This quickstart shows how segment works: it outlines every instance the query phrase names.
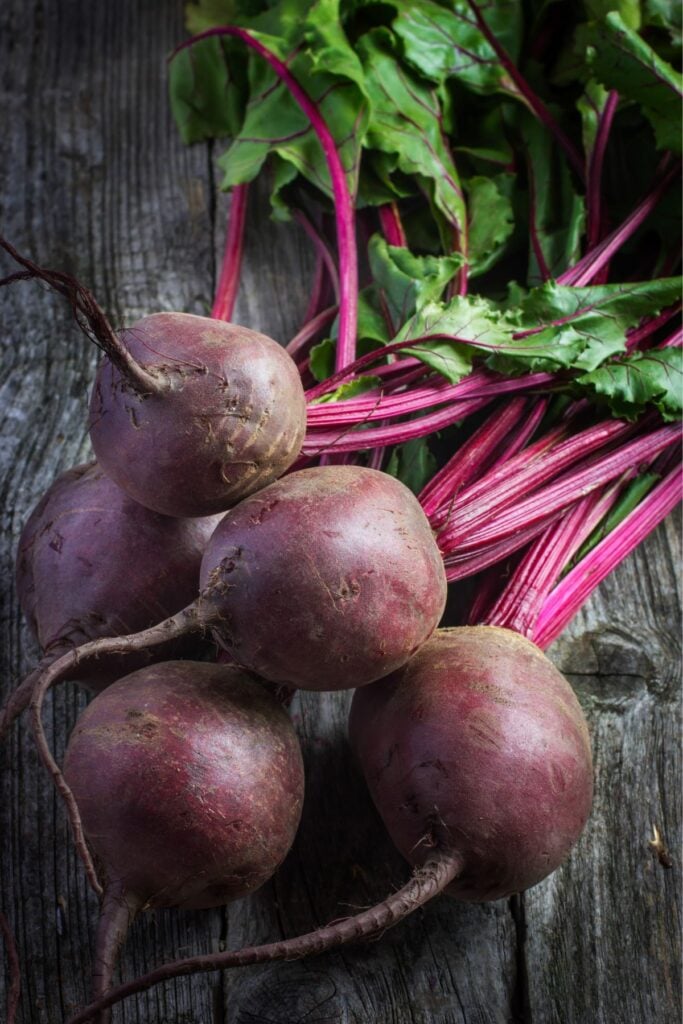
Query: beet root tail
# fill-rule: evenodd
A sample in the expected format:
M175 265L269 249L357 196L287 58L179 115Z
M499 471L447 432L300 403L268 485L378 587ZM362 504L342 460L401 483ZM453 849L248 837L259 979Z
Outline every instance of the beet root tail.
M181 976L280 960L294 960L320 954L328 950L373 937L395 925L443 891L462 872L463 862L459 855L451 851L435 852L424 865L416 869L407 884L380 903L351 917L333 923L304 935L278 942L226 952L192 957L168 963L139 978L113 989L71 1018L68 1024L81 1024L98 1019L97 1014L129 996L146 990L159 983Z
M4 706L0 710L0 741L4 739L14 722L23 712L29 706L34 688L43 671L47 668L51 660L43 659L33 671L29 673L10 695Z
M52 686L65 680L75 668L87 659L110 654L124 654L153 647L201 629L204 625L194 604L151 628L127 636L98 639L84 644L53 662L41 671L32 688L29 703L34 736L39 755L65 804L71 825L76 849L83 863L91 885L95 892L101 896L103 892L83 831L81 818L74 795L53 755L47 740L42 721L42 708L45 696Z
M71 306L74 317L79 327L107 356L113 364L117 366L133 388L143 393L157 393L163 388L162 382L151 374L141 365L135 361L119 339L101 307L92 293L73 276L61 271L51 270L40 266L20 253L5 239L0 236L0 246L13 260L26 269L4 277L0 282L0 286L23 280L35 279L41 281L66 298Z
M131 894L125 892L121 884L106 885L102 900L97 931L95 954L91 978L92 999L99 1000L111 989L113 974L124 942L129 929L139 910L141 901ZM111 1009L105 1008L96 1016L97 1024L109 1024L111 1017Z

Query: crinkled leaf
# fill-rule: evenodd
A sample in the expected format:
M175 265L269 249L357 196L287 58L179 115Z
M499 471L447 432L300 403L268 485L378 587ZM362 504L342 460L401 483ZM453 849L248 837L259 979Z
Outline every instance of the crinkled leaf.
M669 348L639 352L611 362L577 379L577 386L607 402L615 416L634 419L650 406L656 407L666 421L679 418L683 410L683 351L679 348Z
M244 96L235 92L232 81L214 56L226 42L211 40L213 60L203 71L203 79L198 83L189 78L187 61L174 74L173 92L181 95L184 106L176 98L174 110L186 140L226 134L223 121L227 121L234 141L219 162L225 173L222 186L226 188L253 180L270 153L275 153L326 194L332 195L331 183L323 149L308 119L268 63L237 40L230 40L230 53L239 54L238 66L249 60L249 98L244 111ZM361 148L369 116L362 66L342 30L338 0L319 0L305 5L296 0L281 0L276 5L211 1L191 6L188 14L193 30L233 22L249 28L257 39L283 61L316 105L335 139L352 193L356 191ZM276 194L271 201L275 212L284 215L284 204ZM207 45L204 40L178 56L193 55ZM203 113L208 106L211 117ZM282 173L276 187L281 187Z
M625 24L617 12L612 11L603 20L581 27L576 35L580 52L585 53L591 75L609 88L616 89L624 97L638 102L652 125L659 147L681 152L681 102L683 98L683 77L661 58L647 42Z
M539 325L547 322L564 319L571 319L575 322L586 313L600 312L604 317L614 320L623 331L633 326L646 316L653 316L662 310L680 301L683 281L680 276L651 281L578 287L563 286L551 281L533 289L524 297L519 306L518 321L523 326Z
M683 7L679 0L644 0L644 18L647 24L668 30L672 43L680 48L683 25Z
M435 340L406 350L404 354L414 356L434 370L440 373L452 383L457 383L471 371L475 351L466 345L446 340Z
M405 484L413 493L418 494L435 473L437 466L436 459L429 449L427 437L420 437L393 448L385 471Z
M446 303L429 303L402 327L395 340L407 340L432 335L454 336L458 341L437 338L406 350L406 353L416 357L439 372L454 384L470 371L476 348L486 353L510 342L514 328L507 323L489 302L476 296L457 296Z
M313 72L340 77L355 83L360 93L365 96L365 81L362 66L348 39L345 34L341 23L340 0L316 0L311 6L304 27L304 36L310 48Z
M386 344L390 341L391 335L386 319L382 312L376 286L372 285L360 290L358 305L358 325L357 330L359 341L359 349L365 347L361 343L371 341Z
M487 365L506 375L567 369L591 371L625 349L626 330L680 300L681 282L679 278L640 283L573 288L549 282L530 291L516 307L500 312L489 302L477 296L457 297L446 304L432 303L405 324L396 340L410 339L435 334L457 337L458 343L439 339L416 347L411 352L453 381L460 379L464 365L469 365L477 349L487 358Z
M468 239L468 266L470 279L480 275L492 267L505 252L505 244L514 230L514 213L511 200L506 192L514 180L512 175L499 175L494 177L477 176L469 179L465 182L468 199L469 220Z
M501 64L493 49L481 32L469 6L464 0L457 0L450 9L430 0L411 2L407 0L389 0L390 5L397 11L392 27L401 40L406 61L427 78L440 84L449 78L456 78L458 82L477 92L485 94L504 92L518 97L518 90ZM486 4L485 16L491 30L514 59L518 53L522 36L523 16L522 5L516 0L496 0Z
M406 248L391 246L379 235L373 235L369 245L369 257L373 278L381 290L392 322L398 326L427 303L440 299L445 287L456 275L463 262L461 256L416 256Z
M234 136L239 131L243 116L247 93L246 70L246 56L232 40L209 38L177 53L169 65L169 93L171 109L184 143L192 143L208 139Z
M541 328L531 335L508 342L489 359L489 365L500 372L514 374L525 371L554 371L562 368L592 371L613 356L624 351L626 330L635 326L645 317L650 317L680 300L681 278L645 282L572 288L549 282L531 291L516 309L509 310L506 316L510 323L516 323L519 331Z
M316 380L320 382L325 380L331 376L334 372L335 355L336 345L333 339L326 338L311 348L309 366L312 374Z
M308 119L297 103L266 62L258 57L250 61L250 98L240 132L219 162L225 173L223 186L228 187L251 180L258 174L267 155L272 151L294 165L300 173L328 196L332 195L331 181L322 147ZM336 142L352 193L356 190L361 146L369 118L368 103L355 82L350 79L320 72L314 65L306 50L284 54L281 41L270 37L259 36L262 42L288 62L288 67L311 98L315 101Z
M616 11L627 26L634 30L639 30L641 22L641 0L585 0L587 11L591 18L600 19L612 11Z
M466 215L461 184L442 130L441 107L437 92L422 82L398 61L391 47L391 34L383 29L375 29L358 40L357 48L365 73L366 85L373 113L367 132L367 146L396 156L397 169L415 178L420 186L427 189L435 205L454 228L462 236Z

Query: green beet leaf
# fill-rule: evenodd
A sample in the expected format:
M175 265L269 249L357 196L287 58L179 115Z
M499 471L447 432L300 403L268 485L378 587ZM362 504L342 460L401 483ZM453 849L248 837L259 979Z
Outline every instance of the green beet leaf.
M658 146L681 153L681 103L683 99L683 79L679 73L657 54L651 46L623 21L617 11L611 11L603 20L581 27L577 34L578 51L585 54L591 76L608 88L618 90L621 96L639 103L654 129Z
M680 417L683 410L683 351L676 347L670 347L630 355L610 362L594 371L577 378L576 383L579 388L606 403L616 416L634 420L650 406L657 408L665 420L674 420Z
M420 187L426 188L436 207L460 237L464 237L466 216L462 187L442 129L441 106L437 91L421 81L398 61L392 47L392 35L384 29L373 29L358 41L357 48L365 73L365 80L372 111L367 133L367 146L395 156L397 169L414 178Z
M430 450L427 438L421 437L409 441L404 444L394 447L385 468L386 472L400 480L417 495L436 472L437 466L436 459Z
M429 302L440 299L445 288L457 273L463 262L461 256L415 256L406 248L390 246L381 236L375 234L370 241L369 250L370 264L374 279L382 293L391 321L398 326Z
M238 132L242 123L248 91L246 72L247 57L242 46L231 39L207 38L178 53L169 64L169 95L172 112L184 143L193 143L212 138L234 137Z
M478 93L487 94L502 92L518 98L518 91L505 69L501 65L495 52L480 30L468 4L461 0L448 7L426 0L420 0L414 3L388 0L397 13L391 27L401 40L406 61L427 78L440 84L449 78L457 79L458 83ZM523 9L518 0L496 0L485 5L485 17L492 32L514 59L519 52L523 23Z

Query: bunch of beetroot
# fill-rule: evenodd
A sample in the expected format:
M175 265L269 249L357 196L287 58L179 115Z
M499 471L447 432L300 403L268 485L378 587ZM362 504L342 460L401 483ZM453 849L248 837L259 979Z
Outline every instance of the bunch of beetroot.
M229 132L241 151L222 274L211 318L158 312L117 334L87 288L63 272L44 269L0 241L22 269L2 281L42 280L68 300L81 327L105 353L90 399L90 436L97 461L62 474L39 503L21 535L17 563L19 597L42 651L42 660L3 710L0 733L29 705L38 750L66 804L78 849L101 905L91 1004L72 1023L93 1019L122 997L179 974L306 955L380 933L441 891L466 900L495 900L535 884L561 864L586 823L592 795L591 752L585 720L570 686L542 653L604 576L666 515L679 498L680 282L671 277L678 255L647 256L645 280L610 281L614 260L666 197L679 169L670 153L659 162L655 184L615 228L607 220L601 189L605 153L620 96L586 87L585 157L529 86L475 3L378 6L364 27L362 7L317 1L295 23L277 6L233 25L212 25L174 58L174 98L187 138L221 133L205 120L217 71L243 46L266 68L256 94L272 105L258 123L303 117L306 161L289 158L308 180L295 215L315 242L318 261L306 323L287 347L229 321L239 280L247 182L260 169L249 105ZM414 868L410 881L380 904L315 932L270 945L180 960L112 989L117 953L133 918L146 907L216 907L252 891L270 878L294 841L303 799L303 772L296 734L278 696L284 690L354 690L348 733L390 838ZM586 251L552 235L531 158L528 174L531 282L503 298L468 293L470 281L504 257L511 231L481 239L484 195L503 218L511 183L472 175L463 190L445 133L451 104L437 50L424 67L411 40L425 7L456 52L463 23L478 55L478 91L506 90L525 107L516 124L534 156L543 150L538 124L558 143L586 196ZM49 687L70 678L98 693L73 730L62 773L45 741L40 712ZM278 182L273 205L297 195L275 143L264 141ZM370 279L359 295L357 230L368 234ZM498 157L484 137L463 152L476 165ZM428 198L430 223L419 223L409 175ZM439 628L449 582L452 628ZM425 439L439 433L443 447L437 463ZM391 83L396 71L407 90L402 106ZM413 100L424 123L408 128ZM312 183L324 197L315 210Z
M107 354L93 388L90 431L99 461L62 474L37 506L21 537L17 566L20 600L43 651L43 660L5 709L5 727L28 702L41 754L68 806L79 851L102 902L93 980L93 998L112 1002L122 993L109 991L118 950L135 915L148 906L206 907L224 904L257 888L273 873L293 842L303 799L302 756L289 718L265 683L319 691L357 688L350 733L381 813L397 845L416 867L410 883L380 906L314 934L277 945L164 968L168 972L308 953L378 932L445 888L468 899L493 899L537 882L561 862L583 827L591 805L591 762L585 722L569 686L536 647L511 632L466 629L435 632L446 603L446 570L432 527L419 502L405 485L386 473L358 465L322 465L284 474L299 453L305 428L304 391L292 359L275 342L242 328L185 314L156 314L116 336L83 287L31 263L6 246L32 274L66 292ZM39 713L48 687L70 677L100 692L79 721L69 743L63 775L47 746ZM232 663L177 660L192 636L214 639Z

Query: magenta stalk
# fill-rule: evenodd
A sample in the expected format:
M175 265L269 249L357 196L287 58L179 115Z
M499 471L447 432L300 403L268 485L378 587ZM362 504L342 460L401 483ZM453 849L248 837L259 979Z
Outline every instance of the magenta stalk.
M174 51L173 56L203 39L212 37L231 36L239 39L268 62L308 118L324 152L330 174L334 199L340 274L340 318L335 367L339 370L354 361L357 329L358 277L354 206L335 141L316 104L308 95L285 64L250 32L236 26L222 26L209 29L186 40Z
M681 499L681 466L677 465L643 500L643 501L565 576L544 602L533 633L533 641L542 649L547 648L559 635L593 591L666 517L675 507Z
M622 223L601 242L587 253L577 264L558 277L557 284L579 287L589 284L594 277L609 261L619 249L637 230L658 204L679 173L680 166L676 164L669 168L668 172L663 175L657 184Z
M232 317L239 287L249 185L245 184L233 187L223 261L218 285L211 313L211 317L229 322Z
M334 319L338 312L338 306L332 306L320 312L310 320L304 324L297 334L293 337L286 347L286 351L294 358L300 355L316 337L319 333L327 327Z
M515 398L501 410L496 410L486 421L459 449L456 453L428 483L423 489L418 497L425 513L428 517L434 514L442 504L453 501L461 490L486 470L488 460L518 423L526 403L523 398Z
M612 124L619 100L619 94L613 89L608 95L604 108L600 117L594 145L587 170L587 218L588 222L587 239L589 248L594 247L600 240L603 218L601 205L602 195L602 173L606 148Z
M580 500L556 523L547 528L532 545L520 563L497 601L481 621L486 624L512 629L531 639L542 604L568 562L613 505L619 493L619 485L614 485L602 492L598 491Z
M576 500L619 477L625 472L647 464L679 438L681 428L676 424L655 430L643 437L636 438L624 444L614 451L593 458L579 470L572 470L539 491L507 508L493 518L486 517L484 523L465 533L460 523L449 531L449 543L455 543L461 551L479 548L514 535L520 530L531 527L573 504Z
M315 249L317 256L322 262L333 288L335 302L338 306L340 297L339 286L339 277L333 257L325 240L312 222L302 210L294 209L294 217L311 241Z
M378 208L381 229L386 241L390 246L405 248L407 247L407 241L396 202L391 202Z

